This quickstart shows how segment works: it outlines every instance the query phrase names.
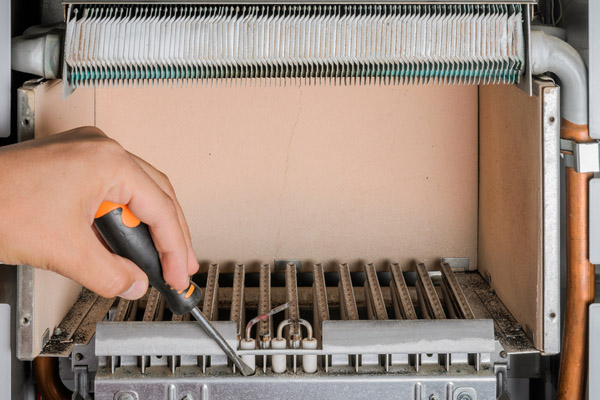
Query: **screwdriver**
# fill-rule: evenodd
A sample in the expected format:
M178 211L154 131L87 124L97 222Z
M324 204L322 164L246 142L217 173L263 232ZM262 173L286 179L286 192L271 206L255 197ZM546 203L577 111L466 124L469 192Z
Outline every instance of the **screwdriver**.
M219 346L244 376L254 375L254 371L242 361L242 360L196 306L201 298L201 290L192 280L187 290L177 291L164 281L161 262L147 225L143 223L131 212L127 206L106 201L100 205L95 217L94 224L106 243L115 254L130 260L140 267L148 275L149 283L159 291L164 298L172 312L177 315L182 315L189 312L200 324L204 330Z

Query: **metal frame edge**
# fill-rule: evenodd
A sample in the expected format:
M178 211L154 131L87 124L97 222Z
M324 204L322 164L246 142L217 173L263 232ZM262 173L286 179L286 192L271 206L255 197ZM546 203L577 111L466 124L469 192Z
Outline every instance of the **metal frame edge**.
M543 147L542 152L543 170L543 347L542 352L547 355L560 353L560 214L560 88L556 86L542 88L542 122L543 130L542 137Z

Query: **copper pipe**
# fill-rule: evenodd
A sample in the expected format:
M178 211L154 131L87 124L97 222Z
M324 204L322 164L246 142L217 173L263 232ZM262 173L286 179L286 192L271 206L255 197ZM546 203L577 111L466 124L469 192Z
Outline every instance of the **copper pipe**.
M566 170L566 195L567 285L566 304L558 392L558 399L583 399L586 392L585 384L587 373L587 353L588 309L589 305L594 299L594 281L595 277L594 268L588 258L588 186L592 173L579 173L569 166ZM579 143L591 141L587 125L579 125L563 120L561 127L561 138L572 140Z
M33 362L34 376L38 392L44 400L70 400L73 394L65 387L60 378L58 363L58 358L54 357L36 357Z

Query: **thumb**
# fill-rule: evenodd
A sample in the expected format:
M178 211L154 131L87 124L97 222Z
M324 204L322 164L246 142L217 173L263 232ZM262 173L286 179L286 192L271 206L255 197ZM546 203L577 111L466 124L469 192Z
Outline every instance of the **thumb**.
M86 260L86 264L80 264L78 268L71 268L65 271L65 275L81 284L90 290L103 297L108 298L119 296L131 300L140 298L145 294L148 288L148 280L147 276L139 267L129 260L114 254L104 247L95 235L90 229L87 246L79 248L86 249L84 257L80 258Z

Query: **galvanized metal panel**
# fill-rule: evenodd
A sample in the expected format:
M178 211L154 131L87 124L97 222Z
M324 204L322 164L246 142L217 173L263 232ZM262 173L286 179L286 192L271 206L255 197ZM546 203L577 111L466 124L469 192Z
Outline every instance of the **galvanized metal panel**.
M246 378L239 376L229 376L173 377L165 366L165 374L155 373L150 377L134 376L126 373L113 375L102 373L97 374L95 385L95 400L114 400L127 393L132 399L157 400L167 399L172 400L185 398L206 400L213 399L327 399L332 400L369 399L434 399L457 400L462 393L477 394L468 398L475 400L496 400L496 376L489 370L474 374L445 374L417 375L394 374L390 375L365 374L357 375L302 375L290 377L281 375L257 376Z
M600 110L600 41L596 39L600 37L600 24L597 23L600 19L600 2L591 0L588 4L588 21L593 22L588 24L588 39L589 53L588 58L589 112L589 128L590 136L595 139L600 139L600 112L597 111Z
M543 131L542 135L543 147L542 151L543 169L543 286L544 293L543 304L543 352L547 354L556 354L560 352L560 203L560 143L559 138L560 132L560 88L556 86L542 88L542 120Z
M322 348L327 353L355 353L359 351L363 354L402 354L431 353L491 353L495 350L493 320L360 320L348 321L323 321L323 341Z
M8 137L10 134L11 122L10 124L11 106L11 8L11 0L1 0L0 3L0 89L0 137Z
M208 336L197 322L172 322L156 321L151 323L137 322L106 322L98 323L96 330L96 355L100 356L181 355L223 355L223 352L213 339ZM236 331L236 324L232 321L213 321L213 325L233 348L237 348Z
M0 397L6 399L11 399L11 360L12 356L11 347L11 309L9 304L0 304Z
M595 303L590 305L589 310L589 351L588 390L588 399L595 399L600 398L600 380L596 378L600 375L600 303Z
M590 205L589 214L589 254L590 262L594 264L600 264L600 178L597 177L590 180L589 187L589 207Z

